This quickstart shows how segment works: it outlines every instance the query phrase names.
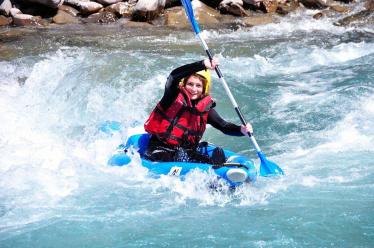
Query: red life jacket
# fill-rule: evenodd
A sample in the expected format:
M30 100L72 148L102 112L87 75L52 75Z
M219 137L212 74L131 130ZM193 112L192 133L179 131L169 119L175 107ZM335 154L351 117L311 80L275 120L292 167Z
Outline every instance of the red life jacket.
M194 106L193 106L188 92L184 88L180 87L180 92L176 99L168 109L163 109L159 102L150 115L144 126L145 130L149 133L157 136L159 140L163 141L165 143L173 146L192 147L196 146L202 137L206 127L209 110L215 106L214 100L208 95L198 100Z

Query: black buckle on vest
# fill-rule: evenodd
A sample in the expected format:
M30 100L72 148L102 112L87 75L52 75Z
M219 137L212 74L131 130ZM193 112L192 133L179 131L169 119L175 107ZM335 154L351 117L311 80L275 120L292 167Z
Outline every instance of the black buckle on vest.
M208 146L208 142L204 141L202 142L200 142L198 146L198 148L200 152L201 153L205 155L208 155L208 149L207 151Z

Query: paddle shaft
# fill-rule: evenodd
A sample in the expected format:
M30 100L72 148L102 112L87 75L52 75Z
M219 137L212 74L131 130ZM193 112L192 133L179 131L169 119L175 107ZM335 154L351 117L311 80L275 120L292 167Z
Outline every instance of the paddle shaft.
M214 68L227 94L233 106L243 125L247 126L247 123L237 103L228 86L218 65ZM203 47L210 60L211 62L213 58L213 57L212 53L211 53L207 44L200 34L201 33L196 34L199 39L200 40ZM249 132L247 132L248 135L256 149L257 152L261 152L261 150L256 140L253 135Z
M260 174L264 176L284 174L283 170L279 166L272 162L267 160L265 156L258 145L256 140L253 135L249 132L247 132L248 136L251 140L256 149L258 155L261 161L260 168ZM200 40L211 62L213 57L209 50L209 49L205 41L200 34L200 30L196 21L194 17L193 9L190 0L181 0L186 12L186 14L190 22L195 33ZM215 70L222 84L234 107L234 108L238 115L243 125L247 124L239 108L237 103L230 90L218 66L215 66Z

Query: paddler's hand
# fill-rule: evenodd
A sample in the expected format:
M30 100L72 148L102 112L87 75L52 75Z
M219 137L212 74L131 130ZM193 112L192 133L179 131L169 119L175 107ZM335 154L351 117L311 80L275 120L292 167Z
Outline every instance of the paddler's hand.
M204 64L207 69L214 70L217 65L219 65L219 60L217 58L213 58L211 62L208 58L204 60Z
M250 123L247 123L246 126L244 125L241 126L241 131L244 135L248 135L248 132L252 134L253 133L253 129Z

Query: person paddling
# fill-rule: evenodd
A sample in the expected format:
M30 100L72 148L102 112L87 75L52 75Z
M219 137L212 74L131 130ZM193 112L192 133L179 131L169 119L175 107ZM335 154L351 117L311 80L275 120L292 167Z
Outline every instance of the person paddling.
M210 95L211 77L209 70L214 70L219 63L218 59L214 58L211 61L208 59L185 65L175 69L171 72L166 82L164 95L151 113L144 125L145 131L152 135L151 136L148 147L144 154L146 158L152 161L176 161L208 163L217 163L209 157L198 152L198 146L208 124L228 135L235 136L243 136L253 132L251 124L244 125L240 126L226 121L214 110L216 103ZM215 152L223 154L222 149Z

